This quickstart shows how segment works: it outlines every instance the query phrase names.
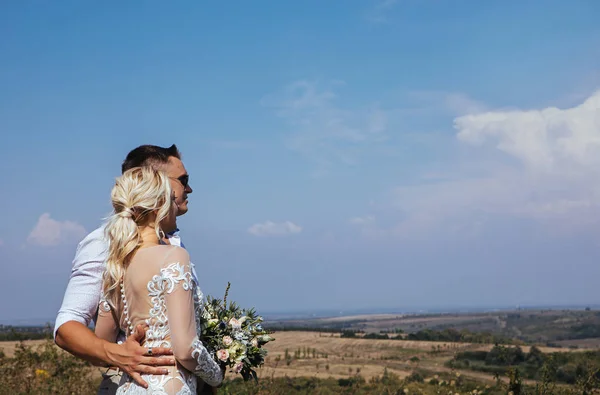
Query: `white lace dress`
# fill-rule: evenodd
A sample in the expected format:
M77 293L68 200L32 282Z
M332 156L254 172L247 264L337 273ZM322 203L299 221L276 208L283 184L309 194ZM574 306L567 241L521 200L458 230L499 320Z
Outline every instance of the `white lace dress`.
M222 381L222 374L219 366L200 340L200 321L203 297L199 287L192 274L189 256L186 249L166 244L142 249L137 252L126 269L124 280L120 285L121 301L115 305L110 304L102 297L95 332L99 337L114 342L120 329L129 336L136 324L145 323L149 326L144 343L144 347L170 347L178 363L165 375L141 375L149 386L148 390L139 386L125 373L116 394L150 394L179 395L196 394L197 379L200 378L209 385L218 386Z

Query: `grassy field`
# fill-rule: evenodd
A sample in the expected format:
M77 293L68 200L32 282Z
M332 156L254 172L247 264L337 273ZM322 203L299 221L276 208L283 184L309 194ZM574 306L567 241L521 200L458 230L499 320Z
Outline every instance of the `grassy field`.
M273 333L276 340L267 346L269 353L265 366L258 371L262 383L270 383L267 389L264 384L252 393L279 393L272 388L297 388L300 382L308 385L307 393L312 393L310 385L328 385L335 389L342 383L352 383L360 379L362 383L381 383L382 377L393 376L396 380L394 385L406 387L413 377L418 377L420 381L410 384L415 392L425 394L438 392L426 392L432 390L430 382L445 382L449 385L457 380L470 383L468 388L494 388L497 383L493 374L465 369L452 369L446 365L457 353L468 351L490 351L494 345L440 342L397 340L382 340L351 338L342 338L339 334L289 331ZM20 342L1 342L0 347L7 358L12 357ZM238 393L245 388L242 384L229 383L221 393ZM586 349L575 350L541 347L542 352L582 352ZM24 341L27 346L43 346L48 341L40 340ZM100 377L101 369L90 367L91 377L97 381ZM534 385L534 380L523 380L523 384ZM525 353L529 352L530 346L521 347ZM233 380L236 376L228 373L228 379ZM503 376L502 380L507 384L508 378ZM496 393L490 389L487 393Z
M1 349L8 358L14 356L15 349L20 342L14 341L7 341L3 342L0 342L0 351ZM28 340L23 342L25 345L36 347L44 344L47 340Z
M448 362L465 352L492 352L495 345L460 341L439 341L366 339L361 332L354 338L342 337L339 332L331 332L333 327L360 329L367 333L378 333L383 330L406 331L402 336L428 329L442 331L448 327L473 331L494 328L495 332L528 340L527 344L519 345L523 353L529 353L533 344L544 354L574 355L598 349L600 337L585 337L595 333L600 325L598 313L587 311L565 312L540 311L536 312L507 312L478 314L429 316L408 316L390 315L337 317L285 322L285 326L302 324L313 329L309 331L274 331L275 341L266 345L269 353L264 367L258 371L262 384L253 387L233 380L238 376L228 374L229 383L222 388L221 393L269 394L274 393L372 393L395 393L399 390L409 389L409 393L429 394L444 393L435 385L447 385L460 383L453 393L466 393L466 389L488 388L481 394L507 393L499 389L497 378L490 370L482 369L481 363L472 359L471 364ZM13 366L9 376L28 369L40 383L46 373L38 377L38 370L48 371L52 377L56 360L63 366L73 366L68 358L59 356L66 354L46 340L29 340L22 343L28 346L43 347L48 360L30 353L27 364ZM15 341L0 342L0 368L5 369L20 343ZM90 372L87 382L93 387L100 377L102 369L80 365L79 372ZM526 385L536 385L530 375L520 381ZM509 386L509 374L504 374L498 379ZM59 377L53 377L57 389L62 385ZM577 366L566 364L573 375ZM317 324L328 331L320 332L314 328ZM56 393L46 389L38 393ZM15 379L23 381L25 376ZM348 386L354 389L348 392Z
M418 363L410 362L411 358L425 359L429 362L436 359L430 355L431 347L438 344L434 342L425 342L382 340L348 339L340 338L339 334L322 334L311 332L282 332L274 334L276 340L266 346L269 353L265 366L259 371L259 377L295 377L302 376L344 378L359 372L365 379L381 375L386 368L402 377L407 376ZM7 357L12 357L19 342L2 342L0 345ZM470 349L470 345L462 344L439 343L439 345L455 350ZM34 347L45 344L44 340L24 341L24 344ZM289 365L285 360L286 349L291 358ZM300 349L299 359L293 355ZM93 368L99 376L100 369ZM316 350L313 358L312 349ZM311 351L301 352L308 349Z
M357 330L366 332L399 331L406 333L414 333L425 329L440 330L451 328L476 332L489 332L497 335L520 340L531 343L559 345L567 347L571 346L596 347L600 348L600 312L596 311L574 310L515 310L480 313L416 315L389 314L363 315L324 318L275 320L265 323L275 329L287 329L318 328L334 330Z
M385 369L402 377L408 376L416 369L446 372L451 370L444 367L444 362L451 358L457 351L478 350L489 351L493 345L462 343L357 339L340 338L340 334L289 331L275 333L276 341L268 344L266 348L269 352L265 365L259 372L259 377L291 377L308 376L322 378L344 378L358 373L367 379L381 375ZM19 342L1 342L0 347L8 357L12 357ZM494 376L465 371L466 376L492 381ZM25 345L36 346L43 345L46 341L42 340L23 341ZM285 361L286 349L290 357L289 364ZM555 351L550 348L541 348L545 352ZM93 368L98 376L101 369ZM529 347L523 347L524 352L528 352ZM298 359L294 354L300 351Z
M269 357L260 373L261 377L291 377L308 376L320 378L332 377L337 378L349 377L358 373L367 379L382 375L385 369L401 377L406 377L415 372L429 373L428 379L440 373L450 373L452 369L445 367L445 362L453 358L456 353L462 351L490 351L494 345L463 343L393 340L384 340L340 338L339 334L289 331L274 333L276 340L268 345ZM494 383L494 375L468 370L454 370L467 377L489 383ZM566 348L539 347L542 352L581 352L588 349L570 350ZM526 354L531 349L528 345L521 347ZM288 365L285 357L286 351L290 356ZM293 356L300 351L300 359Z

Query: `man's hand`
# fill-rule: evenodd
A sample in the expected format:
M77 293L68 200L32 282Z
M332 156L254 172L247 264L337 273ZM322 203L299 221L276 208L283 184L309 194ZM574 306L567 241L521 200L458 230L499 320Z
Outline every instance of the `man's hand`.
M147 383L141 378L141 374L164 374L166 367L176 366L175 359L172 355L172 350L167 348L153 348L151 357L149 357L147 348L141 346L146 333L141 325L136 326L134 333L122 344L117 344L98 337L91 330L81 323L74 321L69 321L58 328L56 336L56 344L73 355L90 362L95 366L114 367L121 369L128 374L140 385L147 389Z
M169 373L166 367L177 365L175 359L172 355L172 349L162 347L152 348L152 357L148 353L148 349L141 346L145 336L145 330L141 325L137 325L134 332L121 344L107 343L105 346L105 351L111 365L122 370L135 380L138 384L146 388L148 387L146 381L142 379L141 374L149 374L160 375Z

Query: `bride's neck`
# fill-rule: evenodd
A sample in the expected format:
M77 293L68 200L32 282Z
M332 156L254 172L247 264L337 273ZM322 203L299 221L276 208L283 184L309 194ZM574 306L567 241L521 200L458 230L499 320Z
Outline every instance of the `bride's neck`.
M140 229L140 235L142 240L141 247L148 247L160 244L153 224L145 226Z

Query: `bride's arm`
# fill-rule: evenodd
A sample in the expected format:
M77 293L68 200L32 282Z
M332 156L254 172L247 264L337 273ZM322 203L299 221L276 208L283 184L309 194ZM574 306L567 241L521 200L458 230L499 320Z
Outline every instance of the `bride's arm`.
M101 298L98 309L98 316L94 331L96 335L100 338L115 344L119 332L119 328L118 324L115 319L115 316L112 312L112 308L104 298Z
M223 373L220 367L199 339L197 333L193 295L193 284L188 253L182 248L178 248L170 256L169 262L174 262L165 265L161 272L165 279L167 315L171 331L172 349L176 360L187 369L202 379L209 385L215 387L221 384L223 380Z

